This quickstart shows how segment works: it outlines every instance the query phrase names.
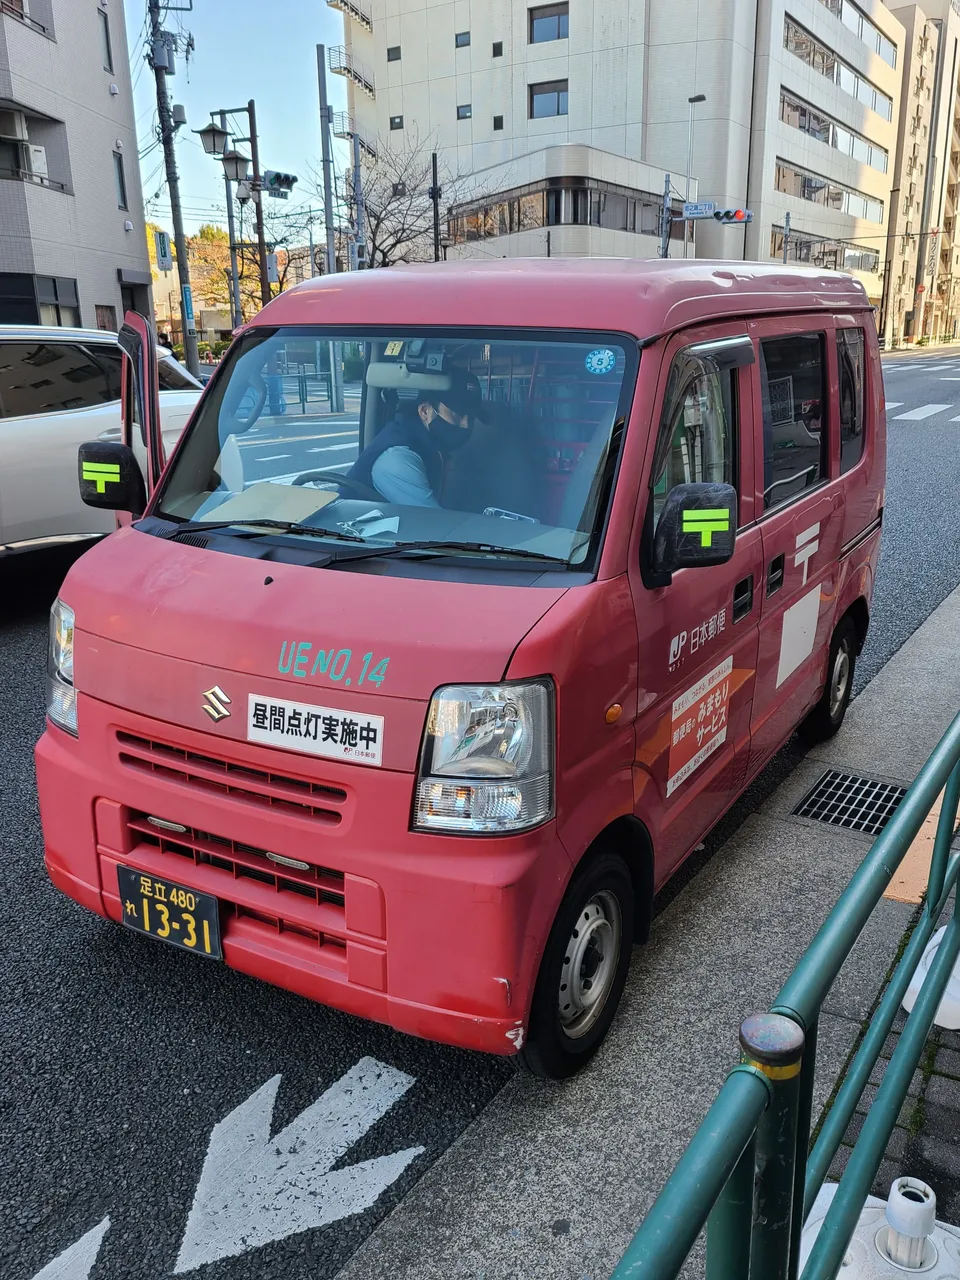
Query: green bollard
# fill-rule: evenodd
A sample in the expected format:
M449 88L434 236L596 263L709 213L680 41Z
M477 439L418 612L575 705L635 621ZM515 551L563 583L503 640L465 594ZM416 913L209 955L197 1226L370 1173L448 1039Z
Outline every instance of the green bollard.
M763 1073L771 1084L772 1098L758 1125L756 1139L756 1189L750 1262L750 1280L795 1280L790 1275L792 1225L797 1156L797 1133L802 1061L805 1041L803 1029L789 1018L778 1014L762 1014L747 1018L740 1027L740 1042L743 1061Z

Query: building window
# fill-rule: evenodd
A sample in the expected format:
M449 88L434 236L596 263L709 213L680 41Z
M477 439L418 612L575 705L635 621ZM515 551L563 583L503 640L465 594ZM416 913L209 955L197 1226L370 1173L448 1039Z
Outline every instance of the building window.
M529 117L533 119L564 115L568 115L568 80L537 83L529 86Z
M492 56L495 58L503 56L503 41L498 41L493 43L492 48Z
M457 120L466 120L471 118L472 114L472 104L462 104L457 106Z
M830 270L861 271L873 274L879 272L880 256L879 249L791 230L787 245L787 261L811 265ZM784 227L773 225L771 233L770 256L778 261L783 259Z
M455 33L455 48L462 48L467 47L471 44L470 32L468 31Z
M80 327L80 317L76 281L64 278L36 277L36 286L40 323L46 325L61 327Z
M105 71L112 73L114 69L108 14L104 9L97 9L99 21L101 41L102 64Z
M96 321L96 327L100 330L118 332L116 307L109 305L98 305L95 307Z
M387 48L386 54L388 63L401 60L401 46L392 46Z
M776 164L776 190L801 199L810 201L848 215L876 223L883 223L884 202L831 180L798 167L778 158Z
M897 67L897 51L895 45L885 36L880 31L864 13L848 0L821 0L822 4L838 17L841 22L864 42L872 51L877 53L892 69Z
M529 33L528 38L530 43L539 43L568 38L568 25L569 3L560 3L536 7L529 10Z
M816 39L789 17L785 17L783 43L785 48L809 66L835 83L857 101L875 111L884 119L890 121L892 117L892 99L837 56L833 51Z
M404 126L403 123L403 114L389 117L389 126L391 130L402 130Z
M494 131L499 131L503 130L504 124L504 119L503 115L495 115L493 118L493 127Z
M116 187L116 192L118 203L118 207L123 210L128 209L124 164L123 156L117 152L113 152Z
M885 149L870 142L866 138L834 120L822 111L812 107L781 88L780 105L780 117L783 122L883 173L887 173L889 156Z

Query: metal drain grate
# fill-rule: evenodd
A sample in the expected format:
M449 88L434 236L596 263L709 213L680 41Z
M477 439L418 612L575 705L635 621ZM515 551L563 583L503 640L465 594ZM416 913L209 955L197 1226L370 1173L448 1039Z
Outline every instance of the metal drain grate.
M880 834L907 793L901 786L831 770L823 774L814 787L793 811L794 815L811 819L872 835Z

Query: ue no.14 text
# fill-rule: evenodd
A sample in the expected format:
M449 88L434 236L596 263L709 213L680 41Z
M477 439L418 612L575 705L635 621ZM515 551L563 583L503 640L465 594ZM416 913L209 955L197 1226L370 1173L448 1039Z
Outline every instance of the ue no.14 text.
M353 662L353 673L349 675L353 654L349 648L339 650L319 648L315 650L313 644L307 641L291 641L282 643L278 666L279 673L304 678L320 676L350 686L355 683L359 687L366 682L380 686L385 678L389 658L376 659L373 652L363 654L359 668Z

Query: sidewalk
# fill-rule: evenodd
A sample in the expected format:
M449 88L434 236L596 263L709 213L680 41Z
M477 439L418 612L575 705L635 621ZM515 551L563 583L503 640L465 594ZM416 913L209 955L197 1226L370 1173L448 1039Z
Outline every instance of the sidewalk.
M842 733L807 757L656 917L648 946L637 950L620 1013L598 1058L576 1079L553 1087L518 1073L342 1268L337 1280L364 1280L387 1275L393 1280L606 1280L737 1059L737 1030L744 1015L767 1008L873 841L871 836L795 816L793 810L829 767L907 786L960 706L960 667L955 658L960 611L960 588L929 617L852 704ZM918 909L907 902L883 899L823 1007L813 1115L816 1121L875 1006L898 945ZM952 1038L937 1043L916 1084L917 1105L905 1110L903 1134L890 1149L896 1170L927 1178L938 1192L940 1217L960 1221L946 1130L952 1121L935 1107L960 1108L960 1084L944 1073L958 1067L960 1045ZM683 1276L702 1276L702 1243L691 1256Z

